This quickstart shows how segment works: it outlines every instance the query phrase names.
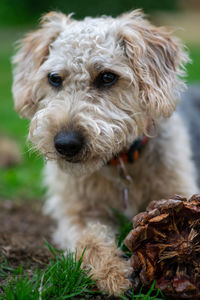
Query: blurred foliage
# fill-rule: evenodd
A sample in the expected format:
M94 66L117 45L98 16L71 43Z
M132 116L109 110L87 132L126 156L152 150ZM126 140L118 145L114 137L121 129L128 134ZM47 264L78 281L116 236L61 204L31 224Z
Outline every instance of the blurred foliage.
M198 82L200 82L200 45L188 45L189 55L192 60L190 64L187 65L188 78L187 79L189 83Z
M0 33L1 46L0 49L0 93L0 132L7 134L19 142L23 158L23 159L20 165L12 167L8 169L0 169L0 198L17 199L36 199L44 195L44 190L41 183L42 176L41 171L44 162L37 155L30 153L26 144L26 140L28 129L28 120L20 120L18 115L14 110L11 92L12 76L10 60L13 53L12 42L17 39L19 33L15 30L6 30Z
M137 8L142 8L147 13L153 10L173 10L177 9L178 3L177 5L178 0L159 1L157 0L103 0L99 1L89 0L76 0L72 1L66 0L0 0L0 25L15 25L19 24L32 23L36 21L42 14L51 10L58 10L67 13L75 12L77 18L81 18L87 15L96 16L104 14L115 16L123 12L131 10Z

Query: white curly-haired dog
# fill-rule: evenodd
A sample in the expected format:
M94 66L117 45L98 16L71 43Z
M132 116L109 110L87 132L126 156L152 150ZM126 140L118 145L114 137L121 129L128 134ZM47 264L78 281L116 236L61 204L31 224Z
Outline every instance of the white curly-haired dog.
M183 124L177 113L173 114L179 99L179 94L184 85L180 77L184 75L184 64L188 61L188 57L179 41L162 28L153 27L146 19L139 9L118 17L85 18L82 22L60 13L51 12L43 17L39 29L27 35L21 42L20 49L13 59L15 64L13 90L16 109L22 117L30 119L29 137L35 148L41 152L46 159L45 180L49 188L49 197L45 209L58 221L58 227L54 236L55 242L63 248L77 249L79 255L86 248L83 260L85 265L90 267L100 289L116 295L124 291L130 287L129 277L132 271L129 264L115 244L115 237L117 226L113 209L120 210L130 218L143 208L151 200L170 196L177 193L187 197L197 192L194 167L190 157L191 153L188 136Z

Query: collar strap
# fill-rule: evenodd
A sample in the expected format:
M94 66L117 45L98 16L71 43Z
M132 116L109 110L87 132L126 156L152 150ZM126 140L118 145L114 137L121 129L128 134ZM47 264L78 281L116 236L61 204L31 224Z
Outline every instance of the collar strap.
M121 152L118 156L113 157L108 163L108 165L113 165L115 166L120 164L120 158L125 163L134 163L139 157L141 152L146 144L148 140L147 136L144 135L144 136L135 140L128 150L126 151Z

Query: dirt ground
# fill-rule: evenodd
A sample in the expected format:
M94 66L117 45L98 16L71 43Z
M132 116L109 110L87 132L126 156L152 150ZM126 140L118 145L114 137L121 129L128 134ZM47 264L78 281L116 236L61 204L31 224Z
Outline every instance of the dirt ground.
M41 205L30 203L19 205L11 201L5 200L0 200L0 265L4 263L6 259L10 268L17 268L22 264L24 270L27 270L30 277L38 267L42 270L49 261L50 257L50 253L44 243L44 239L48 241L52 246L51 233L56 224L48 217L42 214ZM102 296L96 296L89 299L103 300L108 299L108 297ZM4 280L0 275L0 290L2 284L6 282ZM111 296L110 300L119 299ZM9 281L9 275L7 279Z
M50 255L49 251L44 243L44 239L51 243L51 232L53 228L53 221L46 216L42 215L40 205L28 203L22 205L18 205L10 201L0 201L0 262L1 264L7 259L9 267L17 268L23 263L24 270L29 269L35 270L38 267L42 268L48 263Z

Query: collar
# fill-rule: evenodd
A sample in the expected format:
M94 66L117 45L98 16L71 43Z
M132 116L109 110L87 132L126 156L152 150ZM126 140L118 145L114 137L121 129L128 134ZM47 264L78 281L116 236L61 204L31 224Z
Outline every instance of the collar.
M148 139L147 136L144 135L133 142L129 149L120 153L116 156L111 159L108 163L108 165L111 165L116 166L120 164L120 161L122 161L125 163L134 163L139 157L144 147L147 143Z

